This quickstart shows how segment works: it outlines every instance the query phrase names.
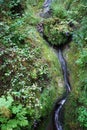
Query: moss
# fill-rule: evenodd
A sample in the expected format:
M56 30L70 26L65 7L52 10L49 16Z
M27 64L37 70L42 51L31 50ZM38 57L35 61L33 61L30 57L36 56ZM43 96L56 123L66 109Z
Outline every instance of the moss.
M46 20L45 19L44 26L44 37L45 35L47 39L50 44L58 46L62 44L66 44L64 43L68 42L69 39L71 35L72 30L67 23L67 22L62 21L62 22L57 18L50 18Z
M9 25L10 30L8 30L8 34L4 36L5 38L10 37L10 41L9 42L7 38L4 44L4 39L2 39L0 55L0 60L2 63L0 67L0 81L2 89L2 91L1 95L7 95L8 93L13 96L15 103L17 102L22 103L27 109L28 107L28 113L30 125L29 124L30 129L34 122L34 120L40 120L41 117L44 117L49 114L56 99L61 96L64 90L63 89L63 85L59 82L62 78L62 76L60 72L60 66L58 61L58 57L55 55L54 51L50 48L39 34L34 26L29 25L26 18L21 18L21 20L17 19L16 21L11 20ZM21 24L18 23L21 22ZM9 34L11 33L12 35Z
M65 105L65 113L64 126L65 130L79 130L79 129L83 130L83 129L85 130L86 128L82 128L78 120L78 109L81 104L79 102L79 98L80 98L82 94L82 90L80 90L81 85L79 75L80 68L79 67L76 63L76 62L78 59L79 55L79 51L80 51L74 42L72 42L71 44L70 42L70 47L67 51L65 50L64 54L66 57L66 58L68 65L70 76L70 81L72 89L72 91L68 98L68 99Z

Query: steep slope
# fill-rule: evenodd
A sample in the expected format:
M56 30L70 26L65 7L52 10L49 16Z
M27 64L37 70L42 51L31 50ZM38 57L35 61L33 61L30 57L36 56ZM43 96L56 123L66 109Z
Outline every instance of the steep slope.
M86 18L87 10L87 1L85 0L81 1L83 0L76 1L72 0L66 1L68 0L62 1L58 0L55 2L54 0L51 6L51 18L47 20L46 21L44 25L44 34L48 41L49 41L51 45L58 47L61 45L63 47L64 44L67 39L66 35L69 30L67 29L67 25L68 26L72 28L71 32L72 38L73 43L70 43L69 50L65 49L66 51L65 53L67 61L68 61L68 65L70 73L71 77L70 75L72 89L72 93L71 93L67 102L65 106L65 109L64 114L65 112L64 129L67 130L86 130L87 128L87 77L87 71L86 67L87 55L86 49L87 51L87 16Z
M23 0L22 3L18 1L16 2L12 1L12 3L8 0L8 6L4 1L0 4L2 4L0 18L1 18L0 27L1 31L0 38L0 97L0 129L3 130L11 129L15 129L19 130L20 129L24 129L28 130L33 129L36 125L37 121L38 122L50 114L53 104L57 97L60 97L63 91L62 78L60 71L60 66L58 62L57 58L54 53L51 49L42 38L37 31L36 26L39 22L39 18L37 18L35 10L36 8L26 4ZM25 10L26 5L27 9ZM7 14L5 14L6 12L7 10Z

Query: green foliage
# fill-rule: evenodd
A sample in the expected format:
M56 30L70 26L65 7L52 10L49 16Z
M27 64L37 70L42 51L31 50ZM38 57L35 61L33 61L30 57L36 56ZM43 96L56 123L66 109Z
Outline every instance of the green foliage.
M83 43L85 42L81 43L84 48L83 48L80 46L75 45L75 42L73 46L71 43L71 49L68 54L68 66L70 67L71 77L72 75L71 80L71 82L73 87L71 88L73 89L72 92L73 96L71 97L70 95L68 103L66 105L66 113L69 111L67 111L69 108L70 112L69 117L67 113L65 117L67 123L65 123L66 125L66 129L64 130L69 130L69 129L73 130L74 129L78 129L80 128L82 130L82 129L86 130L87 128L87 113L86 115L87 111L87 72L86 68L87 62L86 63L87 59L87 51L86 44L84 47ZM75 103L75 107L73 101L73 99ZM70 115L71 113L71 117Z
M27 4L34 6L35 6L40 3L39 0L34 0L30 1L32 0L27 0Z
M85 0L62 0L56 0L51 6L53 18L53 20L50 20L50 18L44 26L44 33L48 39L48 40L51 44L56 45L62 43L64 43L64 41L67 38L61 35L60 36L61 29L65 30L69 30L70 32L69 28L65 29L67 26L67 24L63 23L61 28L61 22L62 21L68 21L69 25L74 29L73 34L73 39L74 43L70 45L71 47L68 53L68 51L67 50L68 55L66 57L68 62L68 66L70 70L71 76L70 75L70 80L72 88L72 94L70 94L69 98L65 106L65 120L64 129L67 130L77 130L81 129L82 130L86 130L87 128L87 20L86 16L87 12L87 1ZM56 15L57 19L60 18L60 20L56 22L55 18ZM58 27L60 29L57 31ZM54 20L55 22L53 22ZM64 28L63 26L64 25ZM53 39L54 38L56 39Z
M51 18L47 20L46 21L44 24L44 34L47 38L49 42L53 45L60 45L65 43L68 42L69 38L71 35L72 30L68 25L68 23L63 21L61 23L60 20L56 18L54 19Z
M12 1L8 0L6 1L4 0L3 0L0 5L0 19L6 18L6 16L8 20L8 16L11 18L15 18L22 15L23 14L26 2L27 1L21 0L10 0ZM8 4L7 5L7 3L8 3Z
M66 9L66 10L70 10L73 2L75 1L73 0L65 0L63 3L63 4Z
M27 9L25 11L25 18L27 23L33 25L37 25L40 21L40 19L38 15L36 15L37 11L36 7L35 9L33 8L32 7L28 2L27 7Z
M77 107L77 98L78 97L74 96L73 92L70 96L69 94L69 97L65 105L65 110L66 112L64 117L66 122L65 122L64 126L65 130L69 130L72 129L70 130L78 129L78 125L77 116L77 112L75 111ZM69 120L70 120L70 121L69 122Z
M27 112L25 108L20 104L14 104L14 101L12 97L11 96L7 96L5 99L5 96L2 96L0 99L0 125L1 123L0 128L1 130L5 130L9 129L7 130L20 129L22 127L24 127L28 125L28 121L26 116Z
M70 9L69 11L68 9L68 13L69 17L80 22L85 15L86 17L87 11L87 0L85 3L81 1L78 3L78 1L74 1L73 3L72 1L72 5Z
M11 46L16 44L21 45L19 44L24 44L24 40L27 35L26 32L22 33L21 34L19 30L16 30L17 28L18 27L22 25L23 25L24 22L22 18L22 20L18 19L20 20L16 20L14 23L10 24L7 22L2 22L0 23L1 31L0 38L2 43L7 46Z
M0 108L4 106L4 107L9 108L9 105L10 107L13 101L13 98L10 96L7 97L7 101L3 95L0 99Z
M87 40L87 18L84 16L81 22L81 24L78 30L74 32L73 37L74 41L80 46L78 47L82 47L86 46Z
M23 46L25 44L25 40L29 34L28 35L29 31L30 30L25 29L25 30L23 29L27 27L25 27L25 21L27 26L28 25L29 27L29 24L34 25L36 25L38 23L38 19L35 19L33 15L31 14L33 13L29 13L32 15L27 15L27 14L23 17L21 19L17 19L11 22L12 21L8 22L10 21L4 22L5 21L0 22L0 31L1 29L0 39L3 45L4 44L6 46L15 46L15 44L19 46ZM22 33L21 31L22 29ZM29 20L30 19L32 20ZM32 29L31 30L32 32Z
M79 58L76 62L81 68L81 69L85 68L84 69L86 68L87 60L87 48L83 48L81 52L80 50Z
M59 92L59 96L62 92L62 87L61 90L58 86L58 78L60 78L59 69L57 72L57 68L59 68L59 64L56 57L55 56L45 43L43 39L39 36L39 34L36 30L36 26L39 21L39 19L36 15L36 9L35 9L28 4L27 6L26 4L25 14L22 15L22 17L16 17L11 14L10 14L11 9L16 9L13 7L19 5L19 3L24 7L25 2L21 3L22 1L17 2L12 0L9 4L10 1L8 0L8 6L11 4L11 7L8 7L7 8L9 14L4 15L2 11L3 16L2 20L0 23L0 32L1 30L0 37L0 95L6 95L2 97L0 97L2 105L4 105L3 110L0 116L0 118L1 130L5 130L9 129L13 130L15 129L19 130L24 129L32 129L35 120L41 121L40 120L40 118L42 118L49 114L50 112L52 108L53 103ZM2 3L4 4L3 12L6 13L5 7L7 6L6 3ZM8 93L10 96L11 95L9 100L9 98ZM48 107L49 109L49 113L48 112ZM8 106L5 105L8 104ZM0 16L1 18L1 13ZM16 18L14 19L11 18Z
M87 109L83 106L81 106L78 110L78 121L79 121L81 126L87 128Z
M67 12L62 3L61 5L58 1L57 3L54 1L51 6L53 16L55 16L61 19L65 19L67 16Z

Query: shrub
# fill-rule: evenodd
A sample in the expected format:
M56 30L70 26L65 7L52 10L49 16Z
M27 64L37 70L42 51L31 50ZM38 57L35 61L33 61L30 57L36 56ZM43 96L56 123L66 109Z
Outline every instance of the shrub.
M53 18L49 19L44 23L44 34L47 38L47 39L49 42L50 43L53 45L57 45L66 44L64 43L68 42L69 38L70 38L72 29L70 28L66 22L60 22L60 20L58 19L51 19Z

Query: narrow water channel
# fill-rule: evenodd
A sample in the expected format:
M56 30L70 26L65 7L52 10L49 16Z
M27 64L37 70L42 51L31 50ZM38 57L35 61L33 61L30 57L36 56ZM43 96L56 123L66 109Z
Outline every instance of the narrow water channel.
M56 102L55 106L58 106L54 108L54 116L53 114L54 120L53 118L54 122L54 126L55 126L54 130L63 130L62 124L60 120L62 115L60 114L63 106L67 99L68 95L71 91L71 88L69 80L69 72L68 72L66 60L64 58L63 53L61 48L60 47L57 51L58 58L60 62L63 76L64 78L64 85L66 89L66 90L65 94L64 94L62 99L60 101Z
M68 96L71 91L71 88L69 80L69 73L67 68L67 64L65 59L63 55L63 50L62 48L64 47L61 47L57 48L52 48L55 50L56 54L58 57L58 59L60 63L63 76L64 82L64 86L66 91L65 92L63 95L61 100L58 99L58 102L57 100L53 109L53 114L51 115L52 117L52 121L50 125L48 126L46 130L63 130L63 126L61 120L61 116L63 116L63 114L61 114L62 110L63 107L66 101ZM45 14L49 13L51 2L54 0L45 0L44 4L43 5L44 9L42 17L46 15ZM48 44L51 45L47 42L49 41L44 37L43 37ZM45 18L47 18L46 16Z

